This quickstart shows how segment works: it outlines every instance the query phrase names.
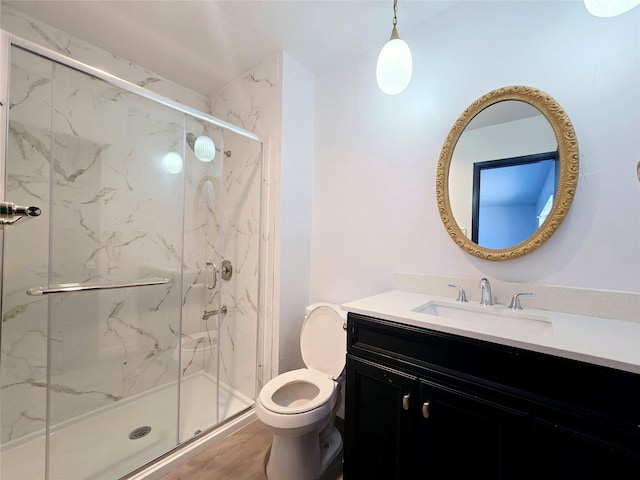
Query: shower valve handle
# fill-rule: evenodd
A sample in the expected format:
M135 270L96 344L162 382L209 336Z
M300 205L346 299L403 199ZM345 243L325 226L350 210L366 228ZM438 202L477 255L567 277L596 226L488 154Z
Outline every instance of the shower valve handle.
M206 285L207 289L211 290L215 289L215 288L217 284L217 267L215 263L213 261L207 260L205 265L212 267L213 279L212 284L208 284Z

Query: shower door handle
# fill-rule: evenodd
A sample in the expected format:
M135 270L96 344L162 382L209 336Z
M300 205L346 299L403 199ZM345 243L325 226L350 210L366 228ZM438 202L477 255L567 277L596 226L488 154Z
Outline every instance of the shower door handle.
M4 202L0 202L0 225L11 225L23 218L27 218L39 216L42 212L40 208L36 206L28 206L30 207L19 206L11 202Z
M155 279L147 280L137 282L118 284L92 285L81 285L77 283L62 284L53 286L48 288L41 287L31 288L26 291L27 295L34 296L38 296L59 293L70 293L82 291L99 290L116 289L136 287L156 285L167 284L171 281L167 278L159 278Z

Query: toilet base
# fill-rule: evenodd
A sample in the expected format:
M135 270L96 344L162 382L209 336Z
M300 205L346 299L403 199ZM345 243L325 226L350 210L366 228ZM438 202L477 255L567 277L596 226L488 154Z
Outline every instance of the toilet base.
M338 430L334 426L326 429L320 434L316 431L297 437L274 435L266 470L267 478L271 480L293 479L300 480L316 480L322 475L341 450L342 444L342 438Z
M317 476L318 478L326 471L330 464L334 461L341 451L343 442L340 432L333 426L326 436L321 434L321 462L320 471Z

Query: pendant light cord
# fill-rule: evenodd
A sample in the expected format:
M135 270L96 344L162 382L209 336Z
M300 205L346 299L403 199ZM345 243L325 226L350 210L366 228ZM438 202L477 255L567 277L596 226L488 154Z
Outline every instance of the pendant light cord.
M394 12L392 34L391 32L390 40L392 40L399 39L399 35L398 35L396 26L397 24L397 12L398 8L397 4L398 0L394 0Z
M398 8L397 1L399 0L394 0L394 8L393 6L394 11L393 26L395 27L397 24L397 12Z

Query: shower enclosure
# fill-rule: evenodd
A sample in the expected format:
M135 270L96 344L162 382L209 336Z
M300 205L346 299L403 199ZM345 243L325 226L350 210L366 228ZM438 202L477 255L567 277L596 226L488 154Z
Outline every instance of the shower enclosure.
M0 179L0 212L3 225L0 417L1 437L0 478L15 480L116 479L253 406L257 388L258 314L259 290L262 144L255 135L153 94L89 67L1 32L3 43L1 63L3 154Z

